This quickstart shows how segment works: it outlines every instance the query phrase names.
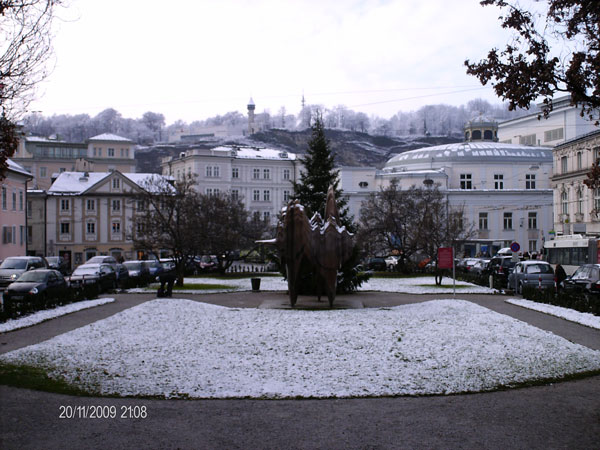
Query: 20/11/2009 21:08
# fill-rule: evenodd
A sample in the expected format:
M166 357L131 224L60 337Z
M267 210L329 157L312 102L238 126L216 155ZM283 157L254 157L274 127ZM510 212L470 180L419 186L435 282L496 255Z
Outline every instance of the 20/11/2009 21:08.
M69 405L59 405L59 419L112 419L116 418L125 419L144 419L148 417L147 406L122 406L118 407L114 405L79 405L75 406Z

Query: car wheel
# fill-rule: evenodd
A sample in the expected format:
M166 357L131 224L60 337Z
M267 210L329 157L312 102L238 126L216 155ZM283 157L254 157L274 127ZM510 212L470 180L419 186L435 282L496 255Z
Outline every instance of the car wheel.
M517 288L517 293L520 295L522 295L523 289L523 283L521 282L519 282Z

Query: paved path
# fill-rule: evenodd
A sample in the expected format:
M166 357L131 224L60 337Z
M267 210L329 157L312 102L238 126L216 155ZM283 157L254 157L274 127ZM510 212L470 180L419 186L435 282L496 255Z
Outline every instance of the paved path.
M556 384L488 393L450 396L379 398L333 400L173 400L81 398L0 386L0 448L43 448L47 449L80 448L181 448L234 449L271 448L275 449L316 448L396 448L559 449L600 449L600 376L584 379ZM0 335L0 352L5 352L41 341L104 318L153 298L145 294L116 295L117 302L64 316L32 327ZM505 296L459 294L459 298L469 300L600 351L600 331L504 303ZM143 407L148 415L144 418L86 419L59 419L60 406L115 406L118 415L134 413ZM184 297L232 307L257 307L266 299L273 299L282 294L247 292ZM365 307L391 306L439 298L452 298L451 295L411 295L380 293L358 294Z

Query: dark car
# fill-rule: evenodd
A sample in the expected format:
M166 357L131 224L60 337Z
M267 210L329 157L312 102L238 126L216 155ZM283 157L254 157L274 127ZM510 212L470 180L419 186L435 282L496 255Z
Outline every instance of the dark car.
M122 264L128 269L130 283L137 286L146 285L150 280L150 272L146 264L142 261L133 260L131 261L126 261Z
M67 276L70 272L70 268L66 260L60 256L47 256L46 259L48 263L48 267L52 269L60 271L63 276Z
M546 289L553 289L555 284L555 277L553 268L548 262L532 260L528 260L517 263L508 278L508 286L513 289L515 289L517 293L522 294L524 287L532 287Z
M118 282L119 287L124 288L128 285L130 276L128 269L124 264L117 263L116 268L117 284Z
M380 257L373 257L375 258L370 258L366 264L367 270L380 271L386 271L387 269L387 264L384 258Z
M53 300L58 300L63 299L69 296L69 287L63 276L59 271L51 269L36 269L25 272L14 282L9 285L5 291L3 299L5 308L10 309L15 307L19 303L27 303L40 309L46 307Z
M153 259L151 260L147 260L143 261L145 266L148 268L150 275L151 279L154 281L158 275L159 275L162 270L162 266L160 262L160 261Z
M562 282L561 287L565 292L581 292L595 295L600 294L600 264L586 264L581 266L569 277L568 277Z
M5 288L10 284L15 281L24 273L30 270L42 268L48 268L48 264L44 257L37 256L18 256L14 257L7 257L0 265L0 288Z
M116 288L117 284L117 280L116 273L110 264L84 264L77 267L69 278L70 283L73 287L82 288L93 286L100 292Z
M485 273L489 274L491 273L492 275L500 280L500 284L504 287L508 287L508 277L512 272L517 261L513 261L512 256L494 256L490 261L488 268Z

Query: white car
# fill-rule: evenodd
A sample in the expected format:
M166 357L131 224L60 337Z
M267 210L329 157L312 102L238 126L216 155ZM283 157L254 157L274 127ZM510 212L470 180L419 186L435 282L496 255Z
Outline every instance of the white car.
M389 257L385 259L387 270L391 270L390 271L395 269L398 263L399 259L399 257L393 256L389 256Z

